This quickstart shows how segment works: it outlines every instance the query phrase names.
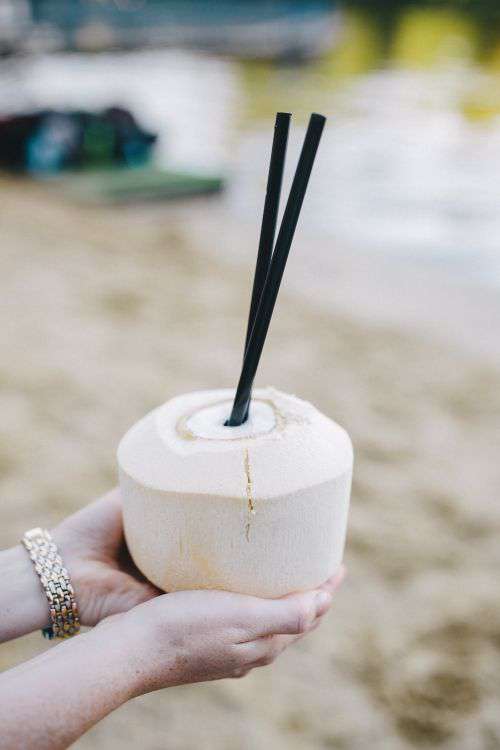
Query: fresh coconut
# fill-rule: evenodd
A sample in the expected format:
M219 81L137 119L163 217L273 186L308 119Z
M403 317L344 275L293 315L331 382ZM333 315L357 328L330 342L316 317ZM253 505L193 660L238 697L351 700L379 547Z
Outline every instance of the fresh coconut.
M118 458L126 540L135 563L150 581L164 591L187 589L222 589L265 597L275 597L317 586L339 569L344 549L353 461L352 445L346 432L309 403L268 387L254 391L248 420L236 427L224 426L235 392L231 390L200 391L176 397L148 414L128 431L119 445Z
M174 398L139 421L124 437L118 451L126 537L130 552L140 570L162 590L216 588L267 597L277 597L293 591L315 587L336 572L343 558L353 461L352 448L347 432L306 402L272 389L251 391L326 118L314 112L311 116L276 241L274 241L290 120L290 113L277 113L258 252L241 371L236 390L201 391Z

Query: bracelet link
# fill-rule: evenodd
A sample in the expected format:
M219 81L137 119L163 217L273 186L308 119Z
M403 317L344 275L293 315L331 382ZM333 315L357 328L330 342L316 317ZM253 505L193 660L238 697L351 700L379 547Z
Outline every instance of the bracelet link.
M56 545L48 531L40 528L34 528L24 534L22 542L34 565L35 570L39 577L48 601L51 624L42 630L43 636L50 639L57 638L67 638L79 633L80 625L77 605L68 572L64 566Z

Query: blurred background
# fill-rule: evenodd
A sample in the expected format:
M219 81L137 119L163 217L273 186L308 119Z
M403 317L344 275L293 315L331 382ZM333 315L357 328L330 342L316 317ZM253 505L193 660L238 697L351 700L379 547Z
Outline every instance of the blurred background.
M450 750L492 750L500 747L499 465L500 369L500 6L495 0L207 1L129 0L0 0L0 231L1 243L0 418L1 545L13 545L27 527L52 524L116 483L115 450L122 433L144 413L175 394L194 389L235 385L239 369L276 110L294 112L285 188L286 194L311 110L329 116L257 379L310 400L348 429L355 445L356 465L347 553L348 578L324 627L268 668L239 681L182 687L137 699L101 723L77 744L78 748L250 750L320 748L387 750L428 747ZM0 668L7 668L46 647L37 634L1 647Z

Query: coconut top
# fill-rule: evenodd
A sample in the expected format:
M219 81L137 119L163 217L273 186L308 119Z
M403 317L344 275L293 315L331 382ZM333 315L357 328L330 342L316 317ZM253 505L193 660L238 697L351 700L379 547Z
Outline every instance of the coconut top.
M177 432L194 443L190 442L190 447L198 449L201 445L199 439L223 441L248 439L269 433L275 429L277 423L275 410L272 404L268 401L255 400L252 404L247 421L239 426L229 427L225 425L228 414L228 401L225 399L195 411L191 414L181 419L177 426Z
M254 390L248 421L238 427L225 427L224 422L230 414L234 393L232 389L193 392L172 399L150 413L132 427L123 438L118 449L118 459L121 470L143 485L168 492L245 497L250 490L254 499L275 497L328 481L352 468L352 446L347 433L308 402L270 388Z

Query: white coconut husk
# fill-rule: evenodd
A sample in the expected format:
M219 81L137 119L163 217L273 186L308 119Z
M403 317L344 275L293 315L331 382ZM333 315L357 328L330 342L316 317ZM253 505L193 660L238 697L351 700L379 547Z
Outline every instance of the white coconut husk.
M163 591L212 587L260 596L275 597L316 586L340 568L344 548L353 462L352 445L346 432L309 403L267 387L254 392L249 420L240 427L224 427L224 419L229 415L233 390L193 392L170 400L135 424L122 439L118 451L126 539L133 559L145 576Z

